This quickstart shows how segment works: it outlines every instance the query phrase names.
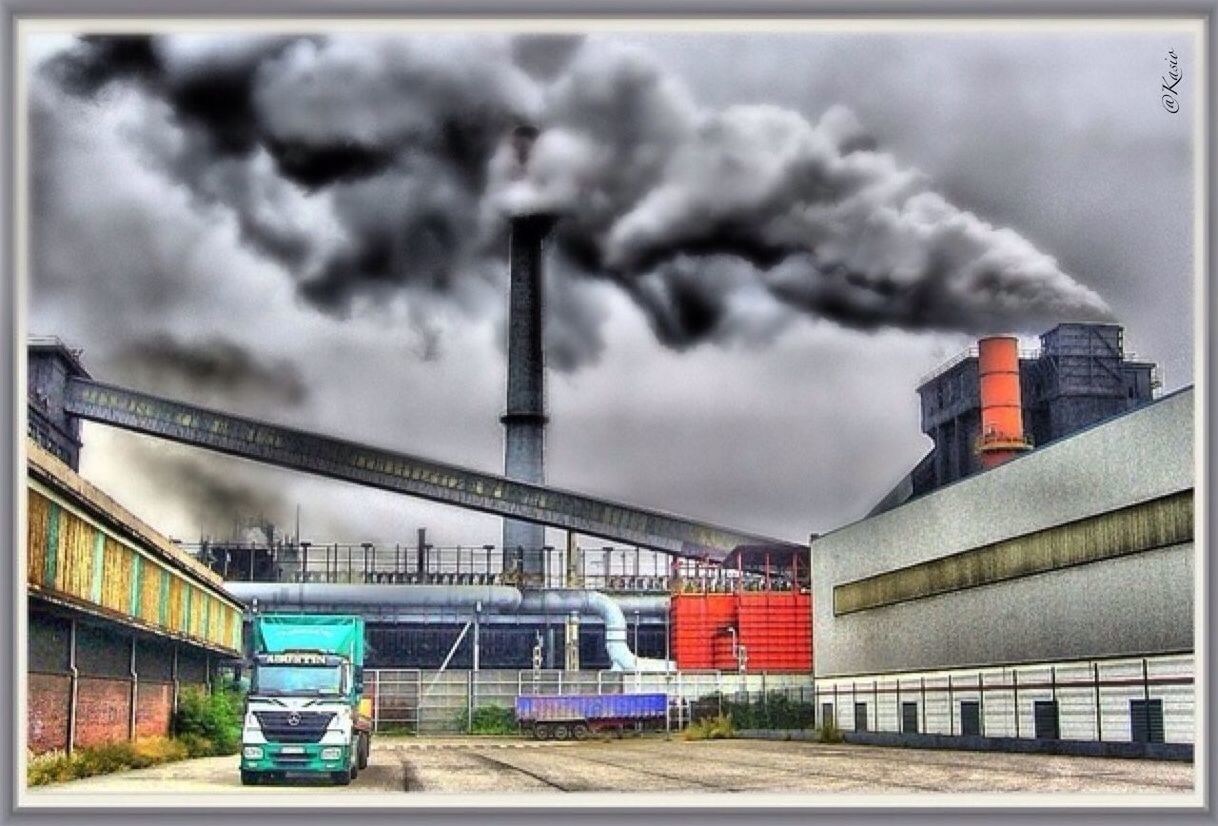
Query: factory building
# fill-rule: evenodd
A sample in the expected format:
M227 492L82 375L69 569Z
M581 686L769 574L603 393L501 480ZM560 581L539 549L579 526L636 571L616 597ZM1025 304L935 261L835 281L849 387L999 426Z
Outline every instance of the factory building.
M1018 379L1026 441L1030 447L1043 446L1110 417L1149 403L1160 382L1155 364L1138 360L1125 352L1123 328L1118 324L1062 323L1040 336L1040 349L1018 354ZM874 508L874 514L983 470L982 456L975 448L981 435L981 377L978 369L979 353L975 347L954 358L924 378L919 387L922 431L934 441L934 447L900 483Z
M29 437L26 488L28 527L25 547L27 575L27 747L35 753L94 746L108 742L169 733L172 716L183 686L208 684L221 663L240 655L242 606L222 590L221 579L71 469Z
M846 732L1099 742L1189 744L1194 741L1194 577L1195 393L1190 387L1106 420L813 540L811 547L817 722L833 721ZM1084 418L1095 413L1084 404L1070 407ZM1034 423L1040 408L1030 403Z

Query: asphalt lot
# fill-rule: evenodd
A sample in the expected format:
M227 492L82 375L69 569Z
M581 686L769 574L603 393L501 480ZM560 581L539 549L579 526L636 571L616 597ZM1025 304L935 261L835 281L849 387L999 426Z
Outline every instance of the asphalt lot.
M1176 794L1193 790L1193 764L1142 760L920 750L794 742L743 740L689 742L658 736L556 743L513 738L437 738L383 737L376 739L369 766L350 787L339 788L320 782L293 780L273 785L241 787L235 757L199 759L32 789L31 796L115 793L120 799L144 792L279 795L401 793L678 792L912 793L927 792L1147 793Z

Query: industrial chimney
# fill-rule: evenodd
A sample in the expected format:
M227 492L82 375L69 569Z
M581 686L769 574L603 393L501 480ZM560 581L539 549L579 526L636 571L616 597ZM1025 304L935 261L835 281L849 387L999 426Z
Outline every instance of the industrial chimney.
M979 357L978 361L981 408L981 429L976 446L983 468L988 469L1004 463L1032 447L1024 435L1021 398L1018 341L1015 337L1000 336L981 339L978 343Z
M505 427L505 475L512 480L544 483L544 433L547 420L544 409L543 316L543 245L555 221L555 216L543 213L515 215L510 224L507 407L501 420ZM503 525L504 571L519 568L525 584L541 579L544 572L544 526L505 518ZM512 145L522 169L526 164L538 130L530 126L520 126L512 134Z

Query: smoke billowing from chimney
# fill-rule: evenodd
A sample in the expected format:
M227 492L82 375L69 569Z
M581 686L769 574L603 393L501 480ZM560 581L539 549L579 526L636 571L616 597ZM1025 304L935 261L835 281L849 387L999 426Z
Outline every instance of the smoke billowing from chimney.
M618 286L645 313L658 338L676 348L708 341L763 343L803 313L862 328L889 326L981 333L1035 328L1052 319L1104 319L1107 305L1024 237L949 203L918 171L900 165L843 106L832 107L816 120L767 104L707 110L645 54L575 37L227 38L176 37L89 37L42 67L55 86L34 91L92 100L126 87L156 103L172 128L172 140L155 130L133 137L151 163L205 204L230 210L247 246L279 264L295 278L302 298L325 312L344 314L355 298L405 290L417 302L450 301L482 313L490 308L471 298L470 284L503 283L507 220L523 212L558 211L556 266L567 276L549 315L549 364L568 370L597 358L601 312L578 304L591 301L588 278ZM539 126L527 169L521 166L509 135L523 121ZM53 129L54 118L39 118L33 129Z

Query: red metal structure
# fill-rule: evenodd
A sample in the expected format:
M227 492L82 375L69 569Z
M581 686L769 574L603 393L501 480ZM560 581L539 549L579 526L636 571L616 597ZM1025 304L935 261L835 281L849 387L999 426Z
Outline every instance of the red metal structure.
M1023 428L1018 341L1015 337L989 337L978 341L978 362L981 408L981 431L977 441L977 448L983 468L992 468L1014 458L1018 453L1031 449Z

